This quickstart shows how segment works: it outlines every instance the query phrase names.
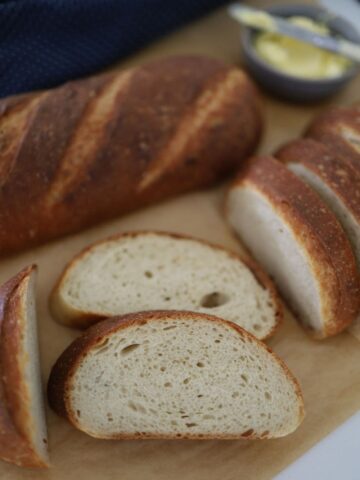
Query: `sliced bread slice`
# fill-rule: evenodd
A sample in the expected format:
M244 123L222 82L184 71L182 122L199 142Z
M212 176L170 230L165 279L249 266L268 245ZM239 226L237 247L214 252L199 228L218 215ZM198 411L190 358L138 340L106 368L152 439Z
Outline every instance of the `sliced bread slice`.
M60 322L73 327L85 327L107 317L140 311L162 309L199 311L205 313L213 313L222 318L235 322L261 339L268 337L275 331L282 315L282 309L273 284L264 272L251 261L245 260L230 251L193 238L178 235L155 232L137 232L119 235L92 245L74 258L65 269L51 295L50 306L54 317Z
M357 169L360 170L360 105L349 107L335 107L327 110L314 119L305 133L306 136L319 141L331 148L333 152L343 157L343 159Z
M257 259L274 278L281 292L299 319L315 337L322 338L339 333L354 321L358 311L360 298L359 281L355 259L351 246L343 229L334 215L313 190L281 163L270 157L255 157L248 163L230 189L227 200L227 216L230 223Z
M244 438L249 439L281 437L294 431L302 421L304 414L303 400L298 383L281 360L277 357L260 341L236 325L213 316L193 312L155 311L128 315L103 321L92 327L72 343L59 358L52 369L48 385L48 396L51 407L60 415L66 418L77 428L94 437L108 439L166 438L171 439L219 439Z
M35 265L26 268L0 288L0 436L0 458L22 467L47 467L49 462L47 448L47 433L40 370L35 303Z

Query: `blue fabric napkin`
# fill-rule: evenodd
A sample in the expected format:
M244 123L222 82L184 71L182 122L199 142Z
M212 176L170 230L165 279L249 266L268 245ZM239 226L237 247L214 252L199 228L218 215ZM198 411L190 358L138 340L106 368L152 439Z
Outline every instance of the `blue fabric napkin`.
M0 96L55 86L67 80L87 75L110 64L187 21L201 15L225 2L221 0L10 0L0 1Z

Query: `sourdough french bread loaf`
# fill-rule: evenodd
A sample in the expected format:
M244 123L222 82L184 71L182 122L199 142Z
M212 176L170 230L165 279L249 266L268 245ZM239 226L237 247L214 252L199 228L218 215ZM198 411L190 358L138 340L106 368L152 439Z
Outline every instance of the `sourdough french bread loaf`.
M249 439L281 437L290 433L298 427L304 417L304 404L298 383L281 360L253 336L233 323L205 314L181 311L148 311L105 320L89 328L66 349L53 366L48 383L48 395L50 406L60 415L67 419L77 428L94 437L108 439L144 439L148 438L191 439Z
M357 316L360 298L359 279L355 257L346 234L335 216L316 192L293 173L283 164L271 157L254 157L240 173L229 191L227 201L227 215L231 225L257 259L274 279L284 297L301 322L314 337L323 338L339 333L351 324Z
M221 247L186 236L162 232L144 231L117 235L89 246L72 259L63 272L50 297L50 308L53 315L60 323L77 328L84 328L105 318L140 311L160 309L187 310L213 314L238 324L260 339L265 339L274 333L282 319L282 306L272 282L262 269L253 261L241 257Z
M47 450L47 436L38 347L36 310L35 303L35 267L31 266L25 269L0 287L0 458L7 461L23 467L47 467L49 462Z
M175 56L160 59L136 68L71 82L52 90L12 97L0 101L0 256L51 240L173 195L193 189L208 186L228 173L253 151L259 139L262 123L258 97L252 83L242 71L214 59L198 56Z

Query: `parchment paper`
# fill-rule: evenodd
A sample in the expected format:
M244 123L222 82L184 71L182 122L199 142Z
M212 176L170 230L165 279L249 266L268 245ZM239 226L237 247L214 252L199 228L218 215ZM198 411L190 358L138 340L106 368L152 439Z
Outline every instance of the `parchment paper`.
M360 351L358 342L347 333L332 339L320 342L310 340L288 313L285 323L269 344L287 363L301 383L306 403L306 419L295 433L283 439L251 442L241 441L117 441L102 441L93 439L77 431L48 409L48 422L52 468L47 472L27 471L0 461L0 480L40 480L166 480L202 480L269 479L302 454L360 408ZM151 228L191 234L239 250L240 244L227 227L221 215L221 204L224 190L224 186L212 190L183 196L32 251L0 262L0 282L4 281L26 265L34 262L39 265L38 290L38 306L44 386L54 360L78 333L56 324L50 316L47 305L48 295L57 277L68 260L83 247L110 234L122 231ZM221 10L174 34L126 62L133 64L162 54L193 52L213 55L240 65L239 28L227 17L225 10ZM330 104L348 104L355 100L360 83L358 78L346 89L326 103L308 106L290 104L265 97L267 130L260 149L264 152L269 152L281 143L298 135L312 116Z

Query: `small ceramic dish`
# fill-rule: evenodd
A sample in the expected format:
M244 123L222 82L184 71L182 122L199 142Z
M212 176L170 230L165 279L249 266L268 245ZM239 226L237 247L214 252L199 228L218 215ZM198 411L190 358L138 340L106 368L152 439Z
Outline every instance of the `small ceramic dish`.
M242 31L242 43L245 63L250 73L262 87L278 96L283 98L300 102L308 102L322 99L337 92L359 72L358 66L354 64L349 67L342 75L332 78L308 79L292 76L282 72L273 67L258 55L254 46L254 40L257 33L255 29L244 27ZM346 39L356 43L360 43L360 33L347 21L337 16L333 16L323 9L319 7L304 5L282 5L268 8L264 11L283 17L300 16L304 16L320 22L325 21L330 31L341 36Z

